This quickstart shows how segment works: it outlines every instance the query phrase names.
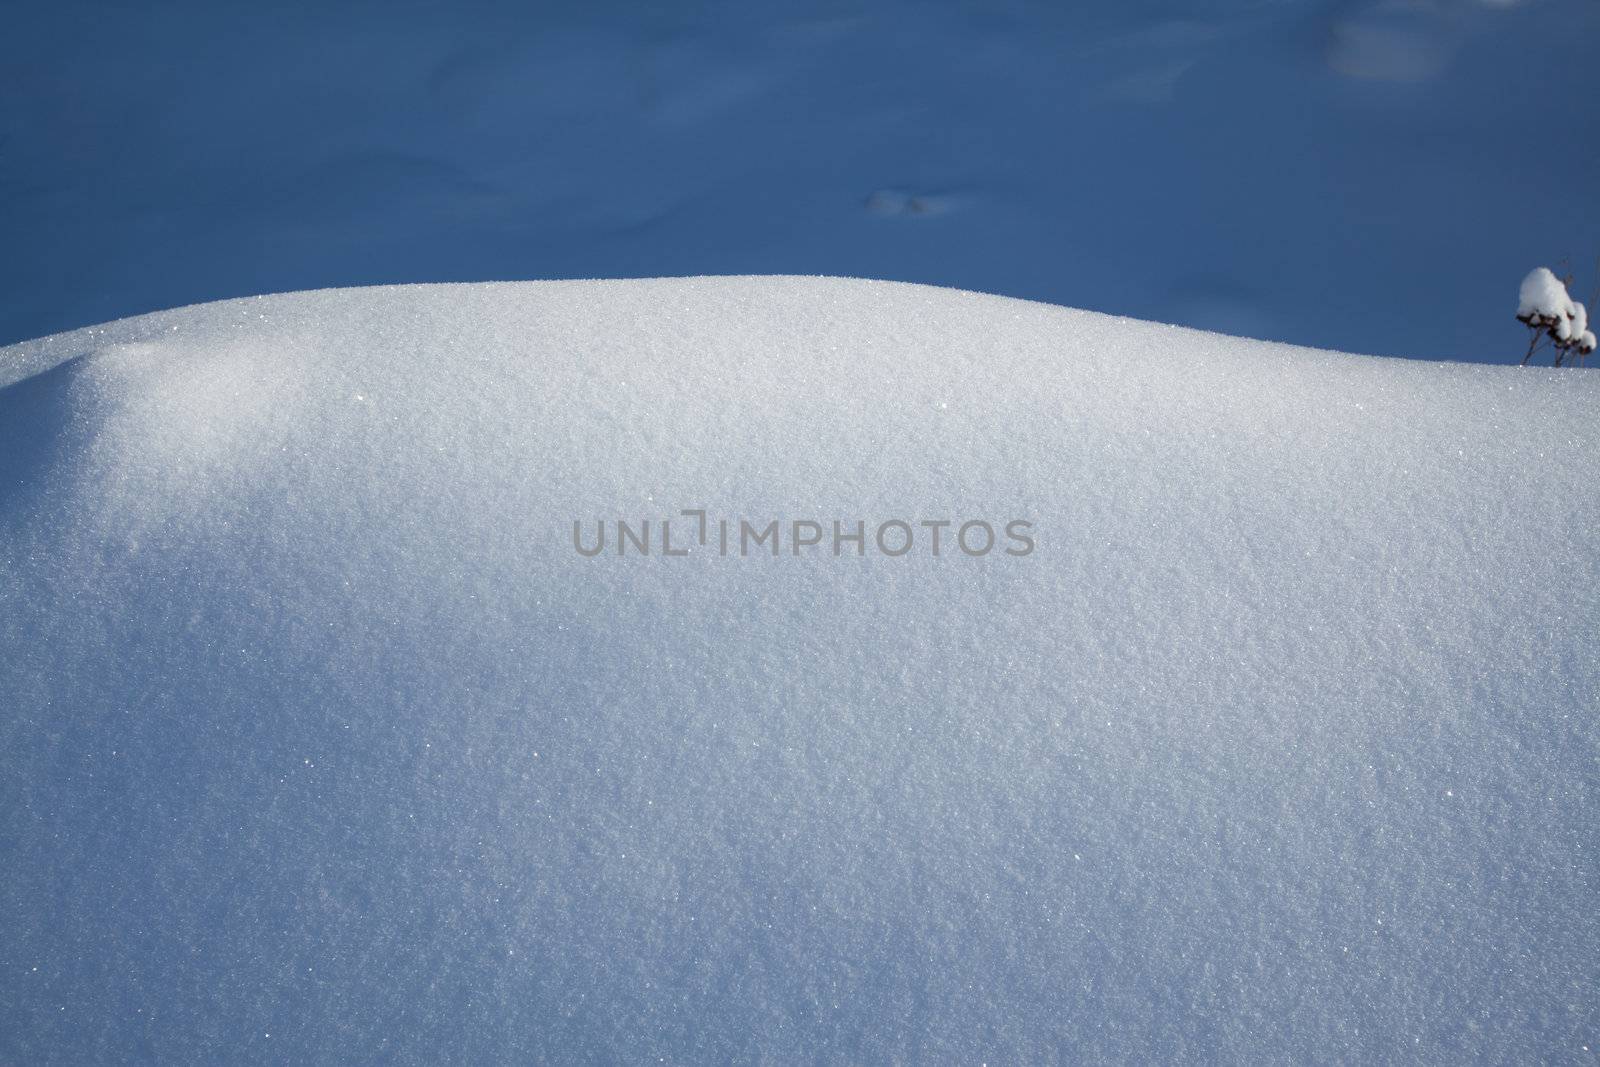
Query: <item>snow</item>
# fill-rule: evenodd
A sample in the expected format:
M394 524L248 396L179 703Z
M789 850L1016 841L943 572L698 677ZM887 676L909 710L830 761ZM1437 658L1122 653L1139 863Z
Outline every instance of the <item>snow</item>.
M1548 268L1540 267L1529 272L1520 286L1517 318L1532 324L1552 325L1558 329L1570 326L1570 320L1574 313L1573 303L1564 285Z
M1533 269L1523 280L1519 295L1518 319L1534 329L1544 331L1556 344L1558 351L1576 349L1579 355L1587 355L1595 350L1594 336L1588 328L1587 308L1583 303L1571 299L1563 283L1547 267Z
M961 0L751 5L726 0L520 5L418 3L253 5L173 0L154 6L59 0L7 12L0 44L6 106L0 106L0 345L179 304L266 292L399 282L763 273L860 275L948 285L1295 343L1420 358L1513 362L1524 352L1517 329L1494 312L1512 275L1538 263L1572 262L1585 280L1600 244L1593 175L1600 172L1600 100L1586 56L1600 48L1600 4L1587 0L1491 5L1462 0L1151 0L1133 5Z
M891 283L771 277L393 287L303 293L198 305L0 351L0 1014L5 1062L476 1062L1570 1061L1596 1042L1600 935L1594 826L1600 751L1600 507L1592 465L1600 384L1582 373L1377 359L1255 342L973 293ZM678 519L685 508L748 521L1035 523L1030 555L803 551L580 556L571 523Z

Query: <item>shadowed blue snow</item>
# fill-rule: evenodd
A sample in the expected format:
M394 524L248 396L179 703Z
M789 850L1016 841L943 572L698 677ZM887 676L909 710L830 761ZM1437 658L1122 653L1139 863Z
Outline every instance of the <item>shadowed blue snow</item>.
M259 298L156 314L0 352L0 722L0 1059L9 1062L547 1062L1572 1061L1600 1045L1596 827L1600 505L1591 468L1600 380L1546 371L1381 360L1262 344L987 296L891 284L797 278L385 288ZM683 506L757 517L1033 518L1039 547L1030 557L579 558L568 541L573 517L661 517Z
M1511 316L1517 280L1539 264L1577 273L1576 298L1590 299L1600 247L1595 175L1600 172L1600 7L1591 0L1398 0L1045 3L572 4L106 5L78 1L7 11L0 42L0 343L162 308L255 293L390 282L753 273L855 275L944 284L1297 343L1415 357L1515 362L1524 346Z

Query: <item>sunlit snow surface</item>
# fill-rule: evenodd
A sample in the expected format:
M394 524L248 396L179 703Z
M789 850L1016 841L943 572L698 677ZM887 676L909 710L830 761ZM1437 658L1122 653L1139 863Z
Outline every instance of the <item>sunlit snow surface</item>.
M1600 502L1593 465L1600 381L1557 372L1379 360L1257 343L956 291L823 279L752 278L351 289L201 305L1 350L0 485L0 1057L4 1062L521 1062L1228 1060L1582 1060L1600 1045L1596 782L1600 782ZM661 517L692 507L755 518L1033 519L1033 556L581 558L571 547L572 519Z

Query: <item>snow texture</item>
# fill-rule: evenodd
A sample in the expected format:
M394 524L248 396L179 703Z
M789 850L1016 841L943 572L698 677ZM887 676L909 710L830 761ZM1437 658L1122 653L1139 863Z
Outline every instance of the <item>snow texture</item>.
M1600 779L1600 505L1592 470L1600 381L1587 375L1367 358L1253 342L990 296L889 283L791 277L393 287L264 297L163 312L0 351L0 1062L536 1062L1577 1061L1600 1045L1600 886L1595 835ZM683 507L757 519L1033 520L1038 547L1026 557L962 554L578 556L571 521L675 517Z

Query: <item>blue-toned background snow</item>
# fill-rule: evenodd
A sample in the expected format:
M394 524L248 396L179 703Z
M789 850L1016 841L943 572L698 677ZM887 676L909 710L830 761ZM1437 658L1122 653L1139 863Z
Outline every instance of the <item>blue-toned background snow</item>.
M0 33L0 344L198 300L329 286L418 281L816 272L931 282L1336 349L1420 357L1513 361L1522 349L1512 315L1516 282L1536 264L1575 270L1578 299L1589 299L1600 245L1600 5L1591 0L1310 2L906 3L457 4L402 2L377 4L9 4Z
M1600 739L1600 503L1593 464L1600 375L1353 357L1250 342L986 296L885 283L769 278L364 289L245 300L144 317L1 355L0 418L0 1062L928 1062L1586 1062L1600 1037L1600 885L1596 856ZM1029 558L580 558L568 546L573 517L660 516L695 505L753 517L1033 518L1039 550Z

